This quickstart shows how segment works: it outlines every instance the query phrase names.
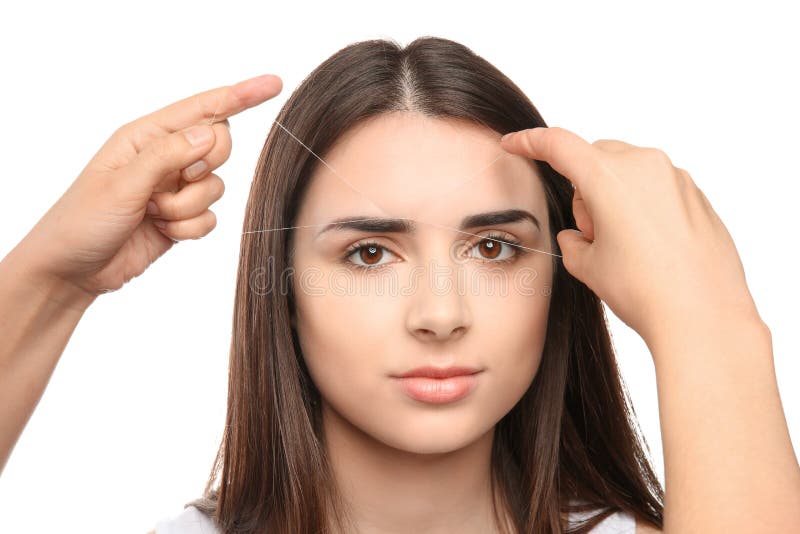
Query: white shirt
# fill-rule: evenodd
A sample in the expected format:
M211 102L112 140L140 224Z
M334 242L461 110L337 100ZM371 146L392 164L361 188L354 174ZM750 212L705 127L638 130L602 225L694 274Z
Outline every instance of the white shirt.
M220 534L212 520L193 506L188 506L179 515L159 521L155 528L155 534ZM635 518L627 512L616 512L604 520L591 530L591 534L635 534ZM586 519L594 515L594 512L581 512L569 514L570 522Z

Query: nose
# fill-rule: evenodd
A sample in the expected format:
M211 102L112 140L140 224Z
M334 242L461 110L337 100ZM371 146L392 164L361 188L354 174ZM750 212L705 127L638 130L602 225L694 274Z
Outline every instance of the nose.
M407 317L407 328L416 338L428 342L462 338L471 325L471 319L466 300L461 294L457 280L459 269L448 263L444 265L434 264L427 268L418 270L421 274L412 290Z

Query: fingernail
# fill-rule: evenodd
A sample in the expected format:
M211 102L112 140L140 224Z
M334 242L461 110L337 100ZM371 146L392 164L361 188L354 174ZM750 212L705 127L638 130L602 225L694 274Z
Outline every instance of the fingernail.
M207 125L196 125L185 131L184 134L189 143L196 147L207 144L213 138L213 130Z
M152 215L158 215L159 211L157 206L154 201L149 201L147 205L146 213Z
M188 179L193 179L199 176L208 168L208 164L203 160L200 160L185 168L184 173Z
M254 81L260 82L264 81L268 81L276 78L278 76L274 74L262 74L251 79Z
M160 220L154 220L153 223L156 226L161 229L164 229L167 223L167 221L166 220L162 220L158 219Z
M501 142L506 141L512 138L516 132L511 132L506 134L501 137Z

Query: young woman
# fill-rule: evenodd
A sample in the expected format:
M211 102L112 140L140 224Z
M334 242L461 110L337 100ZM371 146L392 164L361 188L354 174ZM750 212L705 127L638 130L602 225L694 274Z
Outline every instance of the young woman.
M337 52L311 73L287 100L268 136L256 169L245 219L234 311L226 429L203 496L172 520L159 523L155 532L377 532L475 533L791 531L800 527L800 473L783 415L772 363L771 337L749 293L736 249L722 222L686 171L674 167L663 151L606 139L590 144L566 129L549 128L528 98L506 76L464 46L444 39L421 38L404 47L383 39L356 43ZM65 194L0 265L0 334L7 342L0 349L3 462L7 459L82 312L103 292L120 288L182 239L203 237L216 223L208 207L223 195L223 181L212 172L228 158L231 146L227 118L278 94L280 79L265 76L199 94L131 122L116 131ZM655 477L617 368L601 300L645 339L655 362L664 448L667 493Z

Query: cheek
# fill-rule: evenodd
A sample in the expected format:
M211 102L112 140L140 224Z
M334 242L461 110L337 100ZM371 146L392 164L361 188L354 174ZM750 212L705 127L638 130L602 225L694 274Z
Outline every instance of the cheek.
M482 362L489 370L487 377L491 382L483 404L497 421L514 407L530 386L538 372L545 340L549 310L549 297L538 294L529 296L511 293L505 297L480 297L485 301L480 314L475 316L476 322L475 336L482 350Z
M386 356L392 340L397 338L396 329L399 321L397 301L389 297L376 297L358 292L338 295L326 287L324 293L316 294L312 292L296 293L297 313L297 331L303 357L312 379L322 395L331 405L353 402L363 402L365 396L378 394L382 378L390 373Z
M417 354L424 348L405 331L408 302L395 296L379 296L370 291L338 295L327 286L323 292L295 291L297 306L297 329L303 356L312 379L327 403L339 414L380 441L400 449L422 452L450 450L465 445L488 430L513 408L531 384L539 367L547 324L550 299L543 287L547 286L542 276L530 284L530 291L511 289L504 294L488 294L481 292L466 295L472 324L463 344L456 343L464 357L487 369L475 394L458 405L434 409L419 405L405 397L387 375L399 369L389 367Z

